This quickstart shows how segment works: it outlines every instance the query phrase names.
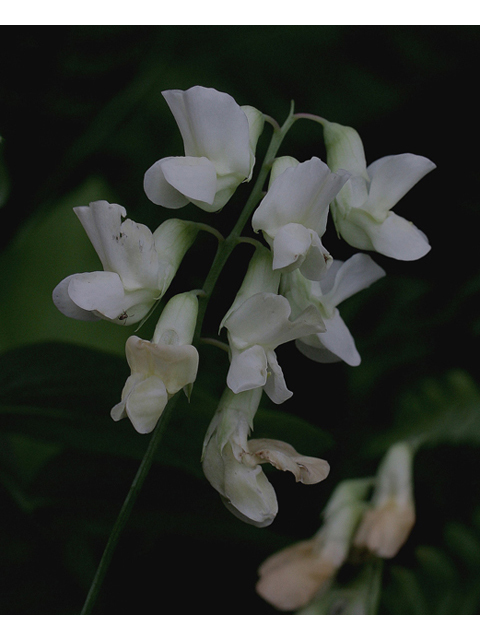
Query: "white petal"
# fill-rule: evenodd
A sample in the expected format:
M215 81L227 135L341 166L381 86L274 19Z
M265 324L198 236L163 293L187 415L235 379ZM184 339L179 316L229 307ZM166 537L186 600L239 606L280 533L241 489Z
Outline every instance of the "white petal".
M232 172L242 174L245 179L250 175L250 135L248 118L232 97L227 94L214 89L195 86L186 91L174 90L162 92L177 122L184 142L186 156L206 157L214 163L218 173L226 174Z
M336 123L324 122L324 138L327 151L327 162L332 171L337 171L342 168L355 176L360 176L366 179L368 177L363 143L357 131L351 127L345 126Z
M242 351L232 350L232 358L229 370L227 376L227 386L235 393L239 393L264 386L267 378L267 358L264 350L260 345L255 345Z
M79 320L90 321L97 321L101 319L91 311L87 311L75 304L69 296L68 289L71 280L81 274L75 274L67 277L58 284L53 291L52 296L54 304L65 316Z
M335 271L334 283L321 283L324 294L322 301L327 308L332 311L343 301L358 292L368 287L382 277L386 275L385 271L373 261L371 257L365 254L358 253L354 255L345 262L334 261L338 267ZM328 278L332 269L330 269L327 275Z
M68 286L68 294L72 301L79 307L87 311L97 311L109 319L114 319L123 314L126 310L124 304L125 291L121 279L117 273L107 272L94 272L88 273L78 274L70 279Z
M197 206L207 212L216 212L223 208L234 193L240 183L244 181L244 176L236 173L230 173L225 175L221 175L217 174L216 185L216 192L213 200L211 204L197 200L192 198L192 202Z
M122 218L126 216L126 212L123 207L103 201L96 201L85 207L78 207L74 210L85 229L91 241L99 256L105 271L117 273L120 277L125 288L131 290L141 288L156 289L159 278L159 262L153 235L147 226L136 223L129 219L121 222Z
M272 253L266 248L262 246L258 246L249 262L248 268L241 285L236 295L233 303L223 318L219 328L219 332L223 327L226 320L231 314L238 307L249 298L258 293L264 292L273 293L277 293L280 282L280 272L273 271L272 264Z
M345 324L338 311L336 309L333 317L324 319L325 322L326 332L304 337L296 341L297 348L306 356L312 360L322 363L330 363L342 360L351 366L358 366L362 360L356 348L354 340L348 328Z
M165 290L165 282L167 281L169 285L185 254L195 240L199 230L195 223L175 218L170 218L161 223L153 233L154 242L158 257L161 263L161 270L162 286L158 287L163 291ZM173 275L165 276L165 272Z
M190 201L197 201L212 204L214 200L217 186L217 176L215 168L211 161L204 157L169 157L158 161L145 173L144 186L147 197L156 204L172 208L178 208ZM182 198L175 194L180 194Z
M255 162L255 151L258 140L263 130L265 122L265 116L260 111L253 107L248 105L240 107L247 117L249 128L250 161L250 172L246 179L248 181L251 179Z
M424 157L409 153L387 156L376 161L368 167L368 172L371 179L367 209L374 211L390 211L404 195L422 178L437 166L431 161Z
M122 220L126 215L125 208L117 204L111 204L104 200L92 202L87 206L75 207L74 211L80 221L86 232L102 263L103 268L108 271L116 271L112 263L112 250L114 260L116 255L115 238L119 238Z
M198 298L193 292L185 292L172 297L165 306L155 328L152 342L159 344L169 345L191 345L193 338L196 324L198 309Z
M121 224L119 235L113 239L110 249L110 267L107 271L114 271L119 275L125 288L131 290L141 288L154 290L158 287L159 273L159 257L156 250L154 236L148 227L128 219Z
M172 158L163 158L154 163L145 173L143 186L148 199L155 204L172 209L177 209L185 206L189 203L189 199L172 186L166 179L163 172L162 165Z
M379 225L375 224L369 225L368 232L373 246L376 251L382 254L395 259L409 261L418 259L424 256L430 251L431 247L425 234L420 230L411 222L393 212L390 211L385 221Z
M312 243L312 232L301 224L289 223L279 229L274 238L273 243L273 269L287 272L296 269L303 263Z
M274 351L269 351L267 354L268 368L268 376L264 387L264 391L275 404L280 404L292 397L293 393L287 388L283 372L278 362L276 355Z
M224 449L225 474L224 491L225 505L241 520L258 527L269 526L274 519L278 511L278 505L275 491L259 465L253 467L247 466L236 460L233 455L228 455L229 444Z
M311 245L306 255L304 260L300 266L300 272L308 279L316 281L323 280L331 265L333 258L324 246L316 233L312 231L311 233L312 237Z
M125 412L136 430L140 433L150 433L155 427L168 401L168 395L162 380L153 376L146 378L146 379L135 386L126 399L125 404Z
M297 318L293 322L289 320L291 312L290 305L284 296L268 293L259 293L248 299L235 310L225 321L225 325L229 331L231 340L235 347L241 349L249 345L260 344L273 350L279 345L304 335L324 330L324 325L319 312L312 306L308 308Z

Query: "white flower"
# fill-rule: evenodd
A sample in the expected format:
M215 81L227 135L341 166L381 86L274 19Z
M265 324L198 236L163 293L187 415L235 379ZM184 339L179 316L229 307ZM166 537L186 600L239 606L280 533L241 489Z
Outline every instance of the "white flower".
M74 209L101 261L104 271L74 274L61 281L53 291L53 300L58 309L68 317L83 320L107 319L117 324L130 325L144 318L155 302L161 298L168 288L186 252L196 238L197 230L190 223L175 219L166 220L153 234L145 225L135 223L129 219L123 220L127 213L121 205L98 201Z
M290 320L291 310L289 303L283 296L277 294L281 274L272 270L272 254L267 248L258 247L249 264L245 277L232 305L222 321L220 328L227 327L230 348L231 362L227 377L227 385L235 393L262 387L273 402L282 403L293 394L287 389L282 370L278 363L275 350L279 345L304 335L323 330L323 323L318 311L312 306L302 311L294 321Z
M352 366L359 365L361 360L351 333L342 318L337 307L341 302L370 285L385 275L385 271L380 267L367 255L358 253L344 262L335 260L324 278L319 282L314 282L304 277L297 271L282 275L281 290L290 303L294 314L298 314L312 304L320 313L325 326L325 331L301 337L296 340L296 345L301 352L312 360L323 363L328 363L342 360Z
M156 204L175 209L182 207L191 202L207 212L217 211L225 205L240 183L250 179L255 161L255 150L257 141L263 129L264 117L259 111L249 106L240 107L230 95L211 88L196 86L185 91L175 90L161 92L175 118L184 142L185 156L162 158L145 172L144 187L147 197Z
M390 448L380 466L377 474L375 487L370 508L366 511L356 534L354 541L355 546L368 549L372 553L382 558L393 558L406 541L415 523L415 510L412 477L413 451L407 443L398 443Z
M409 153L386 156L374 162L367 167L363 146L359 134L352 128L324 121L324 133L328 164L332 171L344 169L353 175L338 195L331 207L332 215L338 232L350 245L363 250L376 251L390 257L401 260L415 260L422 257L431 249L424 233L408 221L391 210L406 193L423 177L437 166L427 158Z
M262 387L273 402L280 404L292 396L292 392L287 389L283 373L274 351L279 345L301 337L322 331L324 326L321 316L312 305L307 308L292 321L290 305L285 297L271 293L259 293L249 298L230 314L224 324L228 331L228 336L231 352L231 362L227 377L227 385L235 393Z
M313 280L321 280L332 258L320 240L326 229L329 205L348 179L349 175L345 170L334 173L318 158L314 157L309 160L287 168L274 179L265 197L252 217L252 225L255 232L262 231L273 251L273 269L285 272L299 268L304 276ZM284 159L278 159L283 169L285 165Z
M313 538L292 545L272 555L259 567L259 580L255 588L260 596L277 608L284 611L295 610L308 604L322 587L328 584L347 558L353 534L364 509L363 499L371 484L369 480L343 481L333 493L323 513L324 523Z
M149 433L154 429L169 399L183 388L188 395L197 374L198 366L198 351L190 344L193 336L198 307L198 302L195 294L188 293L175 296L168 302L157 324L152 341L144 340L136 336L130 336L126 343L126 356L131 372L122 392L121 401L111 409L111 416L115 422L127 416L139 433Z
M202 459L203 468L205 475L214 488L219 492L227 508L241 520L259 527L269 526L278 512L278 505L274 489L259 465L268 462L278 469L292 472L296 480L306 484L313 484L325 479L329 472L329 464L323 460L298 454L294 448L284 442L268 439L248 440L248 436L253 427L253 420L259 404L262 392L260 388L236 394L226 388L214 417L205 436Z

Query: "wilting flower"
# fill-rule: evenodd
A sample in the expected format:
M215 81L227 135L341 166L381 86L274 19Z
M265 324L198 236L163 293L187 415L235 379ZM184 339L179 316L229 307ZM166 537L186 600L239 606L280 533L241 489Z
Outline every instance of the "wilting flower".
M53 291L53 300L58 309L66 316L82 320L106 319L118 324L127 325L140 321L166 292L186 252L193 242L197 233L196 225L176 219L170 219L161 224L153 234L145 225L138 224L129 219L123 220L127 213L121 205L98 201L74 209L101 261L104 271L74 274L61 281Z
M299 268L304 276L313 280L321 280L332 258L320 240L326 229L329 205L348 179L349 174L342 170L332 173L328 166L318 158L314 157L306 162L290 162L291 166L284 169L285 160L280 158L282 173L273 180L266 195L252 217L252 225L255 232L262 231L273 252L273 269L287 272Z
M403 442L395 445L390 448L380 466L377 474L375 487L370 507L365 513L359 527L354 540L354 545L360 548L365 548L377 556L383 558L393 558L406 541L415 523L415 511L412 480L413 450L408 444Z
M409 153L386 156L367 166L362 142L357 132L352 128L324 121L324 135L327 152L327 163L332 171L337 171L341 168L349 172L352 176L331 205L331 211L337 231L350 245L363 250L374 250L387 256L401 260L414 260L422 257L431 249L426 235L410 222L396 214L391 210L406 193L423 177L437 166L427 158Z
M267 439L248 439L248 435L253 428L253 420L259 404L262 392L260 388L235 394L227 388L222 397L205 437L202 458L203 469L206 477L211 484L219 493L228 509L241 520L259 527L269 526L279 510L275 492L260 465L268 462L278 469L292 472L297 482L308 484L314 484L326 478L329 472L329 465L325 460L301 455L290 445L282 441Z
M162 158L145 172L144 186L147 197L156 204L175 209L182 207L191 202L207 212L217 211L225 205L241 182L250 180L255 162L255 148L264 125L264 116L256 109L249 106L240 107L230 95L211 88L196 86L185 91L173 90L162 92L175 118L184 142L185 156Z
M300 313L310 305L314 305L321 315L326 330L301 337L296 340L297 347L305 355L316 362L327 363L342 360L352 366L359 365L361 360L351 333L342 318L337 307L344 300L370 285L385 275L385 271L380 267L366 254L356 254L344 262L335 260L323 279L319 282L308 280L298 271L282 275L281 290L289 302L295 315Z
M287 299L276 293L280 279L278 273L273 272L271 251L263 247L257 249L249 264L244 280L231 307L219 327L225 326L227 330L231 356L231 362L227 377L227 385L235 393L262 387L273 402L279 404L291 397L292 393L287 388L283 373L274 350L280 345L302 336L323 330L324 326L319 312L312 305L302 311L295 319L291 320L291 309Z
M122 392L121 401L111 409L111 417L116 421L128 416L138 433L149 433L154 429L170 398L183 388L188 396L197 374L198 366L198 352L191 344L194 332L198 306L197 297L192 293L184 293L173 297L167 304L157 324L152 341L145 340L133 335L128 338L126 344L126 355L131 371Z
M323 513L324 523L315 536L311 539L299 542L276 553L267 559L259 568L259 580L256 586L257 591L261 597L280 610L295 610L308 604L321 589L326 586L346 560L350 550L351 542L356 527L365 507L363 500L371 484L370 480L343 481L333 493Z

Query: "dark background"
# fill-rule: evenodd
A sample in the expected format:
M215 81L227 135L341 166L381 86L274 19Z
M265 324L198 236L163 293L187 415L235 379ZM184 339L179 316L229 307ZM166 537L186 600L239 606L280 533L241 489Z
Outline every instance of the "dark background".
M315 533L323 505L339 479L373 474L387 443L439 417L453 429L469 420L473 425L465 438L420 452L415 465L418 522L407 545L387 567L380 613L479 613L480 539L477 420L470 420L469 405L477 409L480 273L477 224L479 209L478 99L476 90L480 29L468 26L223 26L73 27L2 27L0 42L0 103L2 235L0 341L5 404L29 402L41 376L74 357L79 376L95 378L86 396L65 391L67 409L88 400L102 430L121 440L116 454L94 438L72 439L68 422L56 432L48 419L3 416L0 548L0 614L78 613L110 530L147 444L124 422L113 429L107 418L128 372L121 356L127 332L118 327L79 324L62 317L51 304L51 290L66 274L95 269L96 259L77 226L71 208L99 198L122 204L134 220L155 226L172 213L160 210L147 200L142 188L143 172L162 156L182 154L181 139L160 91L203 84L231 94L239 104L251 104L282 123L294 99L296 111L313 113L357 129L364 141L368 163L386 155L409 152L427 156L438 165L394 209L428 234L433 250L420 261L404 263L374 255L388 277L341 307L364 361L357 369L341 364L321 367L302 358L291 344L277 350L293 398L279 409L276 420L294 413L322 432L322 451L333 467L329 479L317 487L298 486L285 474L271 474L280 502L280 514L269 530L254 530L230 517L207 482L167 456L154 466L120 544L95 612L110 614L268 614L277 613L254 594L257 565L274 550ZM213 336L247 264L249 249L243 248L222 278L206 319L205 334ZM303 120L290 131L280 152L305 160L315 155L325 159L320 126ZM201 286L214 252L213 239L191 250L171 291ZM202 220L228 233L249 191L244 186L221 214L204 214L189 207L172 214ZM220 394L227 365L224 356L206 348L204 386ZM189 415L194 442L200 443L208 423L208 410L199 418L194 403ZM345 259L354 252L327 229L325 244L335 257ZM44 395L62 407L62 386L59 380ZM66 342L91 355L41 346L54 341ZM270 135L268 124L257 148L264 152ZM8 388L12 367L21 382ZM189 465L199 466L195 444ZM139 453L125 455L130 441ZM468 592L470 611L462 610Z

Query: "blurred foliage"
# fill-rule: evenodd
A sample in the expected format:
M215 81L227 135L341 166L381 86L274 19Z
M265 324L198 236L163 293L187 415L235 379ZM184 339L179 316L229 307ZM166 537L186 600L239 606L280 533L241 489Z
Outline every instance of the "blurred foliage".
M413 220L429 237L433 250L420 262L399 263L374 255L388 276L340 307L364 361L355 369L342 364L320 366L302 357L290 343L277 351L293 398L279 408L264 401L255 423L255 434L286 439L302 452L328 458L332 471L320 486L297 486L290 475L269 471L279 499L280 514L268 530L253 529L228 513L201 473L199 461L203 437L225 382L227 355L206 344L201 351L202 368L189 405L183 397L115 556L95 612L107 614L277 614L254 593L257 567L269 553L315 533L324 504L340 479L373 474L384 450L398 438L411 438L420 446L415 460L416 527L399 556L383 564L378 612L388 614L477 614L480 609L480 481L477 473L480 437L480 372L478 366L480 326L480 270L473 227L479 208L480 161L476 150L476 97L469 73L480 51L478 27L295 27L128 27L3 27L0 84L0 205L4 220L0 260L2 303L0 318L0 504L0 614L78 614L112 526L148 443L125 421L113 424L108 413L118 399L128 371L122 349L131 330L105 323L82 323L63 317L51 303L51 290L66 274L97 269L98 260L71 208L99 198L123 204L133 219L155 227L171 212L161 211L146 199L142 188L143 172L160 157L182 153L181 139L160 91L210 85L283 121L294 98L297 111L311 112L358 129L366 145L367 160L406 151L430 157L439 167L399 203L395 212ZM205 322L205 334L213 337L242 277L252 247L241 247L220 279ZM215 251L214 240L200 236L173 282L171 293L201 286ZM280 151L303 159L324 155L319 126L303 120L292 129ZM207 222L227 233L246 199L245 190L240 188L223 215L205 214L187 206L174 215ZM352 254L329 227L324 245L341 260ZM259 142L260 154L269 140L266 132ZM139 332L147 338L152 326L146 323Z

